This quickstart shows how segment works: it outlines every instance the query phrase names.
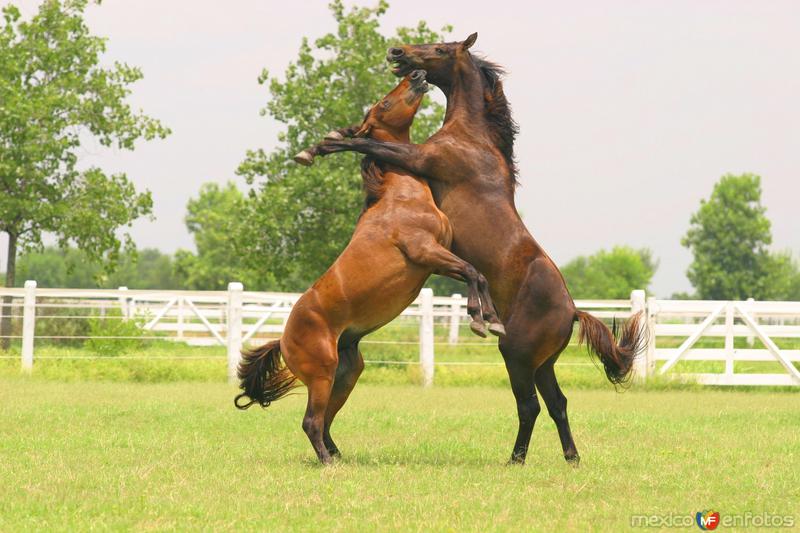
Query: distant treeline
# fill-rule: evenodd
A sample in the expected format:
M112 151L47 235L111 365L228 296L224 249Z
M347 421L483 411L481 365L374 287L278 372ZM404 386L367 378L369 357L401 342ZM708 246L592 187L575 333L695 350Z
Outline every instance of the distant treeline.
M133 289L225 290L229 281L247 280L246 288L252 290L303 290L307 287L298 286L287 289L285 285L269 282L271 277L265 275L263 283L253 282L253 272L237 271L223 262L216 266L207 259L182 249L173 255L151 248L142 249L136 254L123 254L119 259L117 268L108 274L100 264L89 261L80 250L73 248L64 250L49 246L43 250L22 255L17 264L17 286L22 286L27 279L36 280L39 287L54 288L116 288L123 286ZM564 266L563 271L575 298L627 298L634 288L647 288L657 267L648 250L637 250L621 246L586 257L581 256ZM434 275L428 284L438 294L466 293L462 283ZM213 271L225 272L227 276L202 275Z

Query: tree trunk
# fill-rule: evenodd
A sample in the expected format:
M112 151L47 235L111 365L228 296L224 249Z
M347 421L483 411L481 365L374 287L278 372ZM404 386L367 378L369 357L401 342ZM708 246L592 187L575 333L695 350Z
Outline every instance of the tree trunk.
M8 350L12 341L8 336L11 335L11 326L13 310L10 306L12 299L10 295L3 297L3 305L0 309L0 340L0 347L4 350ZM13 288L15 283L15 275L17 244L18 236L14 234L8 233L8 250L5 286L9 288Z

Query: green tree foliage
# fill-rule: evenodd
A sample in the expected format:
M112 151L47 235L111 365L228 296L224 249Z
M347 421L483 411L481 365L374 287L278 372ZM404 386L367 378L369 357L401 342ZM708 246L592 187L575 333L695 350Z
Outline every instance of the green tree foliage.
M19 10L11 4L3 8L0 32L0 230L9 236L6 286L14 286L17 249L40 248L43 233L54 234L60 247L76 244L92 260L107 259L109 266L114 264L122 246L117 230L139 217L150 213L152 202L149 193L139 194L124 174L107 175L97 167L78 169L82 144L91 139L101 145L131 150L139 138L149 139L166 136L169 132L158 121L131 110L127 101L129 85L143 77L139 69L118 62L108 69L100 65L105 49L105 39L91 35L83 19L87 0L45 0L30 20L22 20ZM125 247L131 249L133 245L128 234L123 234ZM8 321L3 319L3 331L7 331Z
M175 257L175 271L181 285L187 289L204 290L223 290L232 281L241 281L248 290L261 290L270 288L272 279L266 274L257 274L245 264L247 246L237 246L237 237L246 233L242 228L243 221L242 216L246 209L246 200L243 194L233 183L229 182L224 186L214 183L203 183L198 197L190 200L187 205L186 226L194 238L197 254L185 250L179 250Z
M17 286L22 286L26 279L36 280L39 287L60 288L116 288L120 286L126 286L132 289L177 289L181 288L174 274L174 268L171 256L154 249L143 249L134 254L130 253L122 253L119 259L117 268L109 275L98 263L89 261L83 252L75 248L60 249L53 247L48 247L42 250L26 253L20 256L17 267Z
M770 253L766 262L764 284L768 289L766 292L768 299L784 300L791 301L800 301L800 266L791 253L787 251Z
M573 298L596 299L629 299L632 290L639 289L647 290L658 265L648 249L635 249L625 246L616 246L610 251L602 250L591 256L579 256L568 263L561 269Z
M102 276L102 287L115 288L123 286L133 289L183 289L174 271L173 256L152 248L146 248L134 254L130 253L123 254L120 259L117 268L109 274Z
M251 183L258 181L260 186L252 195L244 237L238 240L247 243L249 263L255 271L273 274L283 290L303 290L330 265L349 240L363 202L358 154L342 154L318 159L313 167L300 167L290 160L300 150L316 143L331 129L358 123L363 119L364 111L384 95L397 83L385 64L386 50L395 43L436 42L443 37L421 21L415 28L401 28L390 38L379 32L380 17L387 11L388 4L382 1L374 8L355 7L346 11L341 0L334 0L330 6L338 30L313 41L303 39L297 60L290 64L281 80L263 71L258 81L268 87L270 98L262 112L286 126L279 136L280 145L269 153L260 149L249 152L237 171ZM440 126L444 109L426 99L412 128L414 140L424 140Z
M682 244L691 250L694 256L687 275L701 299L725 300L729 299L740 300L750 297L763 300L782 299L790 298L797 283L797 266L788 253L771 253L768 248L772 241L770 222L766 215L766 209L761 203L761 178L755 174L729 175L722 177L715 185L710 198L702 201L699 210L692 215L689 230L682 240Z

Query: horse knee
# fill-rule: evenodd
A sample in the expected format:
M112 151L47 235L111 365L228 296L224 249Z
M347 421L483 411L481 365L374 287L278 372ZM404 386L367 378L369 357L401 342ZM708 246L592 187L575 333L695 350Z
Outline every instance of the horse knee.
M477 283L478 277L481 274L470 264L465 262L463 268L462 275L466 278L467 282L473 282Z
M536 397L517 402L518 414L520 423L526 425L533 425L541 411L541 407Z
M323 430L322 424L318 423L313 416L307 415L303 419L301 426L303 430L306 434L312 441L322 436Z

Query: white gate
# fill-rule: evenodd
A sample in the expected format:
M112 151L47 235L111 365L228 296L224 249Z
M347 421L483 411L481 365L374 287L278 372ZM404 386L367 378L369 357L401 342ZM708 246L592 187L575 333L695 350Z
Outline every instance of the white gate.
M649 323L652 336L646 355L648 374L655 374L658 361L665 361L657 370L659 374L715 385L800 385L800 373L793 363L800 359L800 302L710 301L682 301L660 300L651 298L648 302ZM722 372L695 372L678 374L673 370L680 361L723 361L725 366ZM737 372L734 365L738 362L776 362L783 368L781 373L767 373L753 372L758 365L750 365L750 372ZM665 347L678 338L685 338L677 347ZM780 349L776 340L785 346Z

